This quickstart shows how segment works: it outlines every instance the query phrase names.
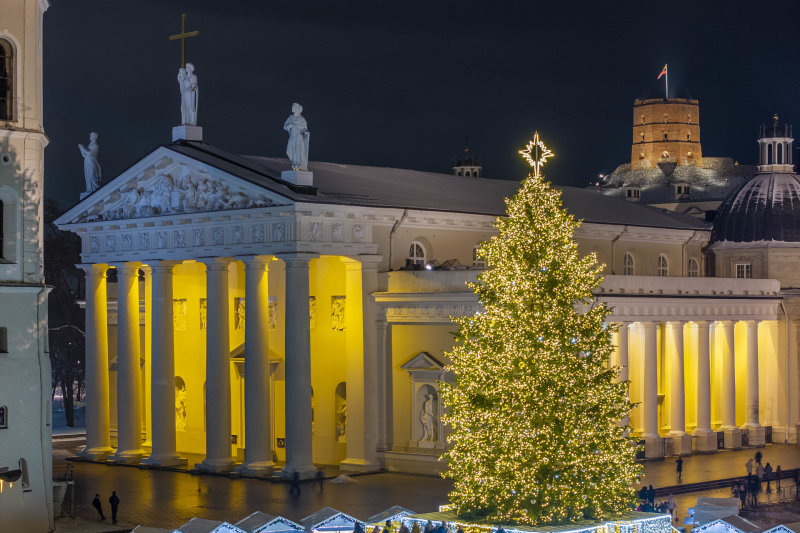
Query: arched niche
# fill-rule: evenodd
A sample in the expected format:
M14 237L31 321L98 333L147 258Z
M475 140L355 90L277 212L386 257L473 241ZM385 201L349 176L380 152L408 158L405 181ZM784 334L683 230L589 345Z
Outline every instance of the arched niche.
M334 417L336 441L340 443L346 443L347 415L346 384L345 382L340 382L335 389L334 400Z
M444 369L444 364L428 352L420 352L400 367L409 373L411 380L411 402L409 414L409 419L411 430L411 439L408 447L443 449L446 441L444 428L441 415L443 411L439 389L439 383L443 381L450 381L451 377Z

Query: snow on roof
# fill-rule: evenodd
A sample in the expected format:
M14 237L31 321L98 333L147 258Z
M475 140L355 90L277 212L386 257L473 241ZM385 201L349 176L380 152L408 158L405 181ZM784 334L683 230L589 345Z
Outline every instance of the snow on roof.
M333 508L327 507L300 520L300 524L304 526L307 531L317 530L326 531L343 531L352 530L354 525L358 522L363 528L364 522Z
M261 533L268 532L272 533L283 532L304 531L303 526L285 518L258 511L255 512L235 524L236 526L244 530L248 533Z
M281 172L289 169L288 159L254 156L237 156L203 143L180 141L166 147L298 202L305 202L453 212L497 216L506 214L505 198L513 196L521 185L519 181L467 177L403 169L309 161L309 169L314 175L314 189L294 186L279 179ZM710 230L710 224L690 216L677 214L616 198L606 196L596 191L570 187L558 187L562 192L563 205L573 216L586 222L693 230Z
M398 505L395 505L384 511L368 518L367 522L372 524L383 523L387 520L395 520L400 517L416 514L415 512Z

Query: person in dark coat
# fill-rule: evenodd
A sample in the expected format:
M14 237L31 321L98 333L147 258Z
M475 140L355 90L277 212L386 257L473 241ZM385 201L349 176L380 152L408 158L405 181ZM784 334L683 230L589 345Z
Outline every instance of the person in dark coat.
M676 467L677 479L680 483L681 480L683 464L683 460L681 456L679 455L676 461Z
M655 506L655 502L656 492L652 484L650 484L647 493L647 498L651 506Z
M99 496L99 494L96 494L92 502L92 504L97 511L99 515L100 519L100 521L104 521L105 519L104 514L102 509L102 505Z
M118 507L120 500L116 494L116 491L112 491L112 496L108 499L110 504L112 513L112 523L117 525L117 515Z

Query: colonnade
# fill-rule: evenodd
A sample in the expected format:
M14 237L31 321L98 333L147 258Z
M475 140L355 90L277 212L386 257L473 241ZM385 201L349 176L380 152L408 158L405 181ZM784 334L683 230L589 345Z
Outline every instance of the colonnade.
M717 369L713 398L718 404L720 423L716 431L724 432L725 448L741 447L741 429L747 429L748 445L764 444L765 431L759 421L759 357L758 320L744 320L746 341L737 346L734 340L734 321L697 321L639 322L620 322L616 331L616 359L612 362L620 368L619 379L636 381L639 376L630 376L632 333L640 344L636 353L641 357L637 367L641 372L641 384L638 388L639 412L639 426L632 429L646 442L647 456L657 456L661 451L661 436L659 432L659 351L665 364L660 369L668 374L664 384L664 405L670 406L669 429L666 438L673 439L673 453L687 454L692 452L692 436L696 452L717 450L717 436L712 426L712 381L711 368L713 354L721 354L721 368ZM736 424L736 358L745 360L746 386L744 396L746 404L745 422L740 429ZM693 362L696 390L689 390L686 385L685 346L684 329L688 323L696 330L692 337L696 343L689 351L697 357ZM686 398L694 395L696 412L692 415L697 424L691 435L686 431ZM714 341L721 338L723 345L715 352Z
M86 446L80 454L89 459L166 466L186 463L176 449L175 418L175 367L173 309L173 278L176 261L158 260L146 266L136 262L82 265L86 273L86 367L87 423ZM231 451L231 412L228 266L237 259L245 264L245 399L245 460L237 469L251 475L270 475L274 467L270 421L268 313L269 298L267 276L271 256L256 256L197 259L206 266L206 457L194 468L208 472L230 471L235 466ZM309 311L309 262L319 254L296 253L276 255L284 262L286 275L285 319L285 383L286 463L283 474L304 477L317 473L312 456L311 367ZM151 415L152 449L148 457L142 446L142 392L138 273L140 268L152 276L151 319ZM108 335L106 273L110 266L117 270L118 283L117 450L110 447ZM377 467L375 429L377 425L377 410L364 405L372 399L348 406L348 418L358 417L364 424L352 429L365 434L348 436L347 461L365 468ZM375 333L368 326L364 330L363 360L354 374L353 388L373 387L378 376L367 375L375 370ZM364 256L362 261L351 261L354 267L360 266L361 282L365 290L377 290L377 256ZM363 310L365 324L375 323L375 309L364 291Z

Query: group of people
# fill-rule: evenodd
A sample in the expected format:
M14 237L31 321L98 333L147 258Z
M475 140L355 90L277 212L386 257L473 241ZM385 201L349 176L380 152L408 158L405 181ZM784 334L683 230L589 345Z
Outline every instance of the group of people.
M377 525L374 528L371 533L453 533L452 528L444 522L440 522L437 526L430 519L426 524L424 528L421 528L418 522L414 522L411 531L405 524L401 524L399 528L395 531L390 520L386 520L383 528ZM364 533L360 526L357 523L354 533ZM464 533L463 528L459 525L455 533ZM505 533L501 525L495 533Z
M762 492L763 488L762 483L766 482L766 493L772 493L772 488L771 484L774 480L776 484L775 490L780 491L783 472L779 464L774 470L770 463L762 464L763 454L758 450L753 457L749 458L745 464L747 474L744 479L737 480L732 484L731 491L732 495L739 498L740 504L740 508L755 507L758 505L758 495ZM794 480L796 486L800 486L800 470L795 473Z
M117 525L117 513L120 500L116 493L116 491L112 491L112 495L108 499L111 508L112 518L112 523ZM105 516L103 512L102 505L99 494L96 494L92 502L93 507L95 508L99 516L100 521L105 521Z
M656 502L655 497L655 490L652 484L648 486L643 486L638 492L640 503L636 509L637 511L646 512L670 513L675 520L675 512L677 508L677 503L673 494L670 494L666 499Z

